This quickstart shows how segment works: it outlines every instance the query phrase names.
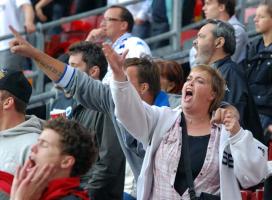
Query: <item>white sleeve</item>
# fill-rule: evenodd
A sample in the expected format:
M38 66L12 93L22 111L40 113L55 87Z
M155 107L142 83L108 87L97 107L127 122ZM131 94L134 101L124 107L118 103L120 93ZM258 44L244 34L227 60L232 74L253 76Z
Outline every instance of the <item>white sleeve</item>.
M235 136L229 138L230 146L231 153L234 161L234 172L236 177L243 188L248 188L259 183L264 180L267 174L267 147L255 139L250 131L245 130L241 129Z
M19 8L24 4L31 4L30 0L16 0L16 7Z
M196 60L196 56L197 52L195 48L196 47L192 47L190 50L189 54L189 58L190 68L191 68L195 67L196 63L195 64Z
M144 146L147 146L152 136L154 128L157 123L159 114L157 109L143 102L135 89L129 81L123 82L119 82L112 80L110 84L113 99L115 106L115 115L119 121L127 130L130 134L138 140L142 142Z
M268 169L268 172L267 177L268 177L272 176L272 161L268 161L267 165Z
M135 37L132 37L127 40L125 44L127 50L128 48L129 50L128 54L126 58L131 58L136 57L138 58L144 55L151 55L151 52L149 47L144 41L139 38Z
M150 17L148 16L151 16L151 12L153 12L151 10L152 0L144 0L146 1L142 2L141 10L140 8L139 11L136 16L136 18L138 18L144 21L148 21Z

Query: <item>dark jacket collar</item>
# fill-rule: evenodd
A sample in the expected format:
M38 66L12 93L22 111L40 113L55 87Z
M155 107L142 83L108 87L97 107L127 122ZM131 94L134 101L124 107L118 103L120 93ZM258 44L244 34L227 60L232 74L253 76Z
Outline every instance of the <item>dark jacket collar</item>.
M232 61L230 56L227 56L223 58L214 62L212 65L213 68L217 69L221 67L223 65L229 62L233 62Z

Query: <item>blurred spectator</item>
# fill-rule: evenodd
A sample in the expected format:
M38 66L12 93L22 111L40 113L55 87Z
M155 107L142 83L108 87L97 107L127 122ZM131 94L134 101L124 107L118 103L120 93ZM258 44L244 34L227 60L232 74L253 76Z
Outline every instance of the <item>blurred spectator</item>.
M219 70L224 78L226 82L226 88L225 95L223 100L231 104L236 107L240 114L240 122L244 127L252 132L255 138L264 143L263 132L259 118L253 98L249 90L246 79L243 72L239 68L237 64L231 60L231 56L235 50L235 35L233 26L226 22L219 20L210 19L200 30L198 33L198 36L194 43L197 51L196 64L208 64Z
M76 14L88 11L102 7L106 6L107 4L107 0L75 0L75 4L76 8L75 12Z
M131 32L133 28L134 22L132 14L125 8L120 6L112 6L108 8L104 14L104 19L101 23L100 27L91 31L88 36L86 40L93 42L100 42L110 40L113 48L118 54L122 54L125 50L129 50L127 56L127 58L135 57L139 57L143 54L151 55L150 49L146 43L141 39L137 37L132 36ZM108 66L108 71L106 75L103 80L103 83L108 83L111 78L112 71Z
M30 57L36 60L39 64L40 69L46 73L51 80L55 81L68 92L76 96L77 99L84 107L96 110L107 114L111 119L114 125L120 145L133 172L135 179L137 180L141 169L144 153L142 146L136 139L127 137L129 134L124 127L119 124L114 114L114 109L115 105L113 102L109 87L108 85L103 84L99 81L93 79L86 74L62 62L51 57L35 48L20 36L15 30L11 28L16 38L10 43L11 51L17 53ZM131 82L134 87L146 96L150 89L154 95L154 86L156 91L159 91L159 71L153 63L150 63L150 59L138 58L129 58L136 60L139 64L144 63L144 70L141 70L144 74L148 72L149 76L145 78L147 82L138 82L140 81L137 77L137 66L130 66L132 73L134 70L134 75L131 79L136 80ZM147 84L154 79L156 80L156 84ZM154 97L145 100L148 104L152 98L155 104ZM159 102L165 102L164 100Z
M131 13L134 19L134 24L132 32L132 34L143 39L144 39L150 36L150 26L151 26L150 22L151 18L151 14L150 5L151 1L147 0L133 4L125 6ZM112 5L120 3L122 3L130 1L131 0L108 0L108 5Z
M166 93L160 90L160 80L159 69L156 63L152 61L147 57L143 57L139 58L129 58L125 60L124 68L126 71L129 80L133 85L141 98L145 102L150 105L163 106L169 106L168 97ZM137 177L132 177L131 169L127 162L126 169L125 185L124 194L124 200L131 200L136 199L136 187ZM127 133L122 135L125 139L126 146L143 156L145 152L141 144L135 140L132 136Z
M256 39L249 44L247 48L247 55L245 60L242 64L246 73L250 90L253 96L256 103L260 118L261 122L263 128L266 129L269 124L272 124L272 60L272 1L265 0L260 3L256 11L256 15L254 19L256 30L258 33L262 34L262 37Z
M63 118L57 118L46 123L37 143L31 147L31 155L25 165L17 170L13 182L11 190L11 199L21 200L28 199L28 200L33 199L45 200L54 199L76 199L89 200L87 192L81 189L79 185L79 176L86 173L93 163L96 157L96 148L90 133L76 122L67 120Z
M177 94L181 94L182 87L184 82L185 82L184 77L183 69L182 68L177 62L173 61L161 60L156 61L156 63L158 66L160 70L160 81L161 89L166 92L169 93Z
M235 15L235 12L236 0L205 0L205 3L203 9L205 16L206 19L218 19L230 23L233 27L235 31L235 36L236 42L235 51L233 55L231 57L234 62L238 63L242 61L245 57L246 43L247 45L248 37L245 28L245 26L240 22L238 20ZM190 52L190 66L192 67L196 64L195 62L196 52L195 48L192 48Z
M169 31L172 17L172 2L167 0L154 0L152 1L151 10L152 15L151 28L151 36L154 36L159 35L168 31ZM169 40L166 39L152 44L152 49L155 49L160 47L165 46L169 44Z
M51 89L51 90L56 92L56 98L49 102L48 110L49 112L55 109L61 110L65 110L66 112L66 116L68 119L72 119L72 113L73 109L77 106L77 102L73 96L66 92L65 91L64 89L58 86L58 85L51 82L49 82L46 87L52 88ZM69 59L69 55L67 54L63 54L57 58L59 60L63 62L68 63ZM49 80L47 81L52 81L48 78ZM53 83L53 88L52 86Z
M32 0L32 2L35 8L36 15L39 21L43 22L47 22L59 19L62 17L68 16L70 15L70 11L73 0ZM49 29L47 33L50 34L57 34L61 33L62 30L60 26L56 26L54 27Z
M270 176L266 178L266 179L264 183L264 200L270 200L272 195L272 176L270 173ZM269 142L272 142L272 124L271 124L269 125L268 125L264 132L265 138L266 140L265 141L268 147L271 148L271 146L269 146ZM271 158L267 158L269 159L268 165L271 170L272 167L272 162ZM272 155L268 155L271 157ZM271 174L271 171L270 172Z
M209 199L229 199L241 199L240 189L240 185L246 188L261 182L267 174L267 147L254 139L251 133L242 129L239 123L239 114L235 108L227 114L223 116L217 125L212 125L211 120L212 113L219 105L224 95L225 82L217 70L205 65L201 65L192 70L183 88L182 104L182 108L173 110L165 107L161 108L145 104L127 79L127 73L123 68L122 59L117 55L113 53L109 45L104 45L104 52L106 56L114 74L113 79L110 86L113 100L115 104L115 114L117 118L144 147L146 151L142 168L137 184L137 198L142 200L157 199L197 199L196 195L201 197L206 192L205 196L214 197ZM186 160L182 147L182 140L187 137L187 129L189 134L188 139L188 155L192 160ZM188 170L192 176L192 182L188 189ZM191 162L191 167L184 168L186 162ZM252 177L249 179L244 179L244 177Z
M115 129L111 119L108 115L101 112L78 105L73 112L73 119L80 123L89 130L94 133L95 141L98 148L98 156L95 163L86 175L82 176L82 186L89 190L89 195L92 200L103 200L107 199L116 200L122 199L124 186L125 158L121 149ZM107 71L107 62L101 48L90 42L85 41L85 42L76 43L69 48L69 64L74 67L87 74L95 80L102 80Z
M175 108L181 104L180 97L181 99L181 92L183 85L184 81L185 83L184 73L181 65L174 61L160 60L156 61L156 63L158 66L160 70L160 80L161 90L167 92L169 104L171 108Z
M21 32L26 31L26 33L32 33L35 31L34 18L34 14L30 0L0 0L0 36L4 36L11 33L8 26L11 25ZM11 39L8 39L0 41L0 66L4 68L8 66L9 68L18 70L25 69L29 69L29 64L26 58L17 55L11 54L8 43Z
M23 165L28 158L30 151L30 147L36 142L39 135L42 129L43 121L34 116L25 115L26 108L30 98L32 91L31 85L30 84L21 71L16 71L8 69L7 71L1 70L0 73L0 103L1 107L0 118L0 170L8 172L14 175L17 165Z
M184 0L183 3L182 22L182 26L185 26L194 22L194 11L195 5L197 0Z
M32 0L32 3L35 9L35 14L39 21L43 22L50 21L52 20L52 16L53 0Z

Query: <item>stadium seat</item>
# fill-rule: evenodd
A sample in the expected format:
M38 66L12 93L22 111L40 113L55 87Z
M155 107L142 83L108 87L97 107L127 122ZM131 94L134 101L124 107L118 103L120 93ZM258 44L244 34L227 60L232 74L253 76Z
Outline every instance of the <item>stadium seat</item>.
M183 48L183 49L187 49L192 47L193 41L196 38L198 31L197 29L191 29L186 31L185 31L181 33L180 38L180 43Z

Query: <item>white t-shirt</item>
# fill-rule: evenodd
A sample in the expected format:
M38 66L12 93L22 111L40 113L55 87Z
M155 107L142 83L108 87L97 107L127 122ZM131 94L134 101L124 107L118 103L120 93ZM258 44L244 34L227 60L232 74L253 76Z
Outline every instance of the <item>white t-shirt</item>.
M3 36L11 33L8 27L10 25L12 25L15 29L19 31L23 31L24 29L24 22L23 13L20 9L23 4L31 4L30 0L0 0L0 36ZM8 42L12 39L8 39L6 40L0 41L0 51L3 50L9 49L9 47Z
M145 43L146 42L138 37L136 37L132 36L130 33L126 33L123 35L115 41L112 47L119 55L123 53L127 48L129 51L126 57L127 58L140 57L146 55L147 55L151 56L151 52L149 46ZM112 71L110 67L108 65L108 71L102 81L105 84L109 84L110 81L112 76Z

